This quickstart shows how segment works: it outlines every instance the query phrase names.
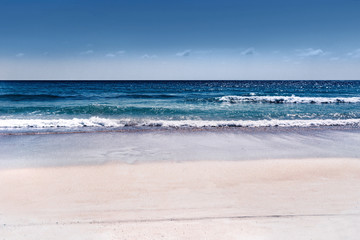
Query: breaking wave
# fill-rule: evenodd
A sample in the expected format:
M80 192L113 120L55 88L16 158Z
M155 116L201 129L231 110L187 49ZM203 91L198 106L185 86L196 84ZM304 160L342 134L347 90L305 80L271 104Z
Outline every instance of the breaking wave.
M75 118L71 119L0 119L0 130L9 130L20 129L24 130L37 129L60 129L69 130L89 128L111 129L118 128L134 127L165 128L209 128L240 127L256 128L259 127L306 127L329 126L360 126L360 119L323 119L301 120L235 120L231 121L199 120L154 120L150 119L146 120L134 119L112 119L96 117L93 117L86 119Z
M270 103L281 104L290 103L295 104L299 103L306 104L304 103L313 104L322 104L345 103L360 103L360 97L303 97L298 97L293 95L291 96L224 96L217 99L221 102L234 103Z

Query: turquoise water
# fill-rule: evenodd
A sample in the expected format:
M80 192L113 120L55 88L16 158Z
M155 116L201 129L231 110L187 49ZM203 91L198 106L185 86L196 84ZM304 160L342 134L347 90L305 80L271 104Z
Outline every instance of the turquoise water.
M89 81L85 82L81 81L0 81L0 133L19 132L64 131L90 131L128 129L191 128L225 128L288 127L344 126L360 127L360 81Z

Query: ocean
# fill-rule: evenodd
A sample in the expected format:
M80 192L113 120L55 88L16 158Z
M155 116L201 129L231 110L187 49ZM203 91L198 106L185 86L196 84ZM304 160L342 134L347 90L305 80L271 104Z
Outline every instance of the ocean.
M233 129L307 127L360 127L360 81L0 81L0 134L22 133L113 131L167 129Z
M86 81L19 81L13 82L1 81L0 86L0 168L13 168L99 164L110 162L123 162L128 163L162 161L231 161L275 159L332 158L360 158L360 81Z

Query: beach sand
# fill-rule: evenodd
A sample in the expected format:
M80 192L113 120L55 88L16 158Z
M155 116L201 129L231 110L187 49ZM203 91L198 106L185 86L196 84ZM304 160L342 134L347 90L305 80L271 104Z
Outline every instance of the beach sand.
M100 165L38 168L8 169L0 170L0 239L88 239L137 239L303 239L358 239L360 226L360 159L285 159L280 160L226 161L162 162L133 164L111 163Z

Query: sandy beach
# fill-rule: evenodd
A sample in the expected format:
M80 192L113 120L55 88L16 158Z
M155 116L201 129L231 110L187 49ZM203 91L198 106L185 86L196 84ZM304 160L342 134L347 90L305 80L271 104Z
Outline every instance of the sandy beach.
M357 239L360 226L360 159L284 159L282 160L228 161L166 162L132 164L114 163L92 166L77 166L40 168L4 169L0 170L0 239L328 239Z

